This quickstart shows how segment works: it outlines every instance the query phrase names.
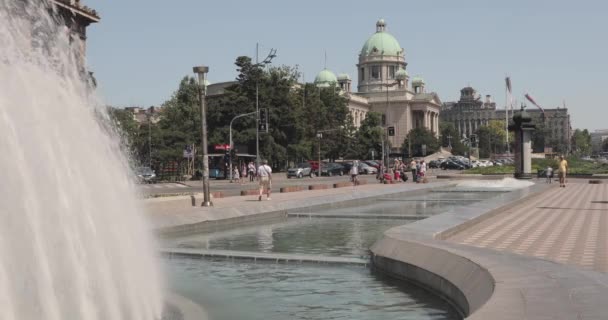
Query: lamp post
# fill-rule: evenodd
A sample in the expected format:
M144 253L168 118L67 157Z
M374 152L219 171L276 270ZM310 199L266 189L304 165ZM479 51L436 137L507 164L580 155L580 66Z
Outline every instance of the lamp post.
M322 133L330 132L339 130L343 129L343 126L339 126L341 127L333 129L321 130L317 131L316 137L318 138L318 176L321 177L321 143Z
M236 116L231 120L229 128L229 143L230 147L229 160L229 166L230 174L229 176L232 183L233 168L232 165L233 158L232 160L232 151L234 147L233 145L232 132L232 125L235 120L239 118L247 116L256 114L256 112L251 112L249 113L241 114Z
M202 205L204 207L208 207L213 206L210 197L209 172L207 142L207 133L206 110L205 102L206 90L205 81L206 75L210 68L206 66L195 66L192 71L198 75L198 86L200 99L201 117L201 145L203 160L203 187L204 199Z
M402 79L398 79L391 82L387 82L382 85L386 87L386 107L385 126L383 127L382 140L382 163L385 168L388 168L388 159L385 159L384 136L386 133L386 129L389 125L389 117L388 117L390 110L389 92L389 88L402 83ZM388 136L387 139L388 141Z
M259 126L260 122L259 111L259 75L256 79L256 121L257 119L256 126L256 170L260 167L259 144ZM271 63L272 59L276 57L276 49L271 49L268 55L262 62L258 62L258 57L259 45L260 44L256 43L256 64L252 66L257 67L265 66Z

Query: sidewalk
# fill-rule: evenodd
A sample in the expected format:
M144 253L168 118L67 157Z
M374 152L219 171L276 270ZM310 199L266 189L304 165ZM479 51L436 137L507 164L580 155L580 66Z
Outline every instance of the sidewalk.
M284 193L272 193L270 202L263 196L262 201L258 201L258 195L212 199L213 207L200 207L202 199L198 194L195 202L197 206L193 206L190 196L148 199L144 201L144 206L152 223L152 227L159 231L179 228L232 219L249 219L258 214L276 215L286 215L288 210L321 206L340 207L346 202L366 199L400 193L447 186L450 182L432 182L425 184L406 183L398 184L370 184L353 187L347 187Z
M511 208L493 217L487 219L449 238L450 241L477 247L486 248L540 258L595 271L608 272L608 184L587 184L587 179L567 184L567 188L559 188L556 182L555 187L530 200L516 204Z

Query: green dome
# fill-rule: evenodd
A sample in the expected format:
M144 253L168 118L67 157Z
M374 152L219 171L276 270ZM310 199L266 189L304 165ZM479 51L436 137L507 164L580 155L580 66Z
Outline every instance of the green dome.
M423 78L419 77L415 77L412 79L412 83L415 84L425 84L425 82Z
M343 74L339 74L337 77L338 80L350 80L350 76L348 74L342 73Z
M376 33L371 36L365 43L362 49L360 54L364 56L373 55L379 55L402 56L402 48L394 37L386 31L385 27L385 23L383 19L380 19L376 25L377 29Z
M314 83L318 86L322 87L326 87L330 86L335 83L337 83L337 78L334 73L327 69L323 69L315 78Z
M408 76L408 74L406 70L404 69L399 69L395 74L395 79L399 80L403 80L407 78Z

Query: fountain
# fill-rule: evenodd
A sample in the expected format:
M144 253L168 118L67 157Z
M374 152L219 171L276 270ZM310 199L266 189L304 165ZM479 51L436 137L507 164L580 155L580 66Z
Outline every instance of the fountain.
M44 1L24 0L0 0L0 166L1 174L0 195L0 320L48 319L53 320L76 319L80 320L107 319L151 320L160 319L163 305L162 285L158 261L154 253L156 245L141 214L128 168L128 160L121 152L121 144L109 128L107 115L80 66L78 53L79 39L71 39L65 27L58 26Z

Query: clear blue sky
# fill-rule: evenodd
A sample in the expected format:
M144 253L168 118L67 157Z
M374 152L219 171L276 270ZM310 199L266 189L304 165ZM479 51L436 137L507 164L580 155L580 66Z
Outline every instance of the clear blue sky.
M511 75L515 97L522 102L524 93L529 92L544 108L553 108L565 102L571 113L573 127L593 129L608 128L608 105L606 101L608 66L608 1L593 1L486 1L428 1L274 1L132 0L127 1L83 0L85 4L97 10L102 18L101 23L89 27L88 50L89 66L96 74L102 93L109 104L120 106L143 106L158 105L168 99L184 75L191 75L192 66L202 64L210 66L209 80L213 83L233 80L236 76L235 57L242 55L254 56L256 42L260 42L260 57L264 57L270 48L276 48L278 56L272 63L301 67L308 82L323 68L324 52L327 51L327 67L336 73L349 73L356 81L356 65L359 51L364 43L375 31L375 22L384 17L389 32L395 36L405 50L409 76L421 75L426 79L428 89L437 92L443 102L457 100L462 87L470 85L483 95L491 94L502 108L505 100L504 79L507 74Z

